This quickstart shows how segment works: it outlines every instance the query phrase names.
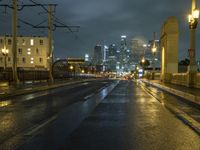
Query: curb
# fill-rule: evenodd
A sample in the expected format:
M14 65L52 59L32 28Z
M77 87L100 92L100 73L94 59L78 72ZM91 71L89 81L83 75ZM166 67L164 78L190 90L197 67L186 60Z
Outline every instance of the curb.
M30 88L22 89L14 91L14 93L8 93L1 95L0 96L0 102L1 100L1 99L5 99L10 97L23 95L26 94L34 93L47 90L53 89L66 86L68 85L80 83L89 81L93 81L91 80L84 80L80 81L73 81L75 82L71 81L73 82L62 83L58 84L60 83L53 85L47 85L39 87L35 87L32 89Z
M198 105L200 105L200 96L196 96L192 94L178 90L162 85L157 83L153 83L149 81L141 80L142 82L152 85L168 92L174 95L178 96L182 98Z
M195 120L187 114L186 113L182 111L170 104L164 104L164 107L168 109L171 112L179 119L185 124L187 125L194 131L199 135L200 135L200 124L199 122ZM160 101L160 99L153 94L152 94L153 92L140 83L140 87L141 85L145 91L160 102L162 105L162 101Z

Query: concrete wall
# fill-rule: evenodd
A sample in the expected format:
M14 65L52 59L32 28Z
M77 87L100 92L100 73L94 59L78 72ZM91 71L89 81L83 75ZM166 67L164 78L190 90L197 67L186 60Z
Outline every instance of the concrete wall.
M197 73L193 76L192 76L188 73L173 73L175 74L171 74L171 79L170 83L177 84L177 85L181 85L185 86L190 87L200 88L200 73ZM189 82L189 80L192 80L193 82L192 86ZM192 77L194 79L188 79Z
M181 85L187 86L187 73L174 73L173 75L172 73L171 83Z

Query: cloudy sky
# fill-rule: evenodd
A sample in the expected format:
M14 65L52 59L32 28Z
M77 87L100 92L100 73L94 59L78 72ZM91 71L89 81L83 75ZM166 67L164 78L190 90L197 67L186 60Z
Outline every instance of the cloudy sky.
M55 15L68 25L78 25L81 27L79 32L74 34L70 33L65 29L58 29L54 32L55 50L55 55L62 58L67 57L80 57L87 53L92 54L94 46L99 43L103 44L104 43L108 45L114 43L119 45L120 39L120 35L125 34L129 40L135 37L140 36L144 37L147 41L152 39L154 30L157 34L157 37L159 37L162 24L166 20L168 16L176 16L179 22L180 37L179 48L179 58L181 59L187 57L187 50L189 47L189 31L187 21L187 15L191 7L191 0L36 0L42 3L57 3L56 13ZM19 17L24 20L36 24L46 19L47 16L41 8L30 8L19 12ZM11 27L10 16L11 12L9 9L5 14L5 10L1 7L0 18L0 34L11 33ZM28 35L32 34L37 35L47 35L45 30L36 30L20 23L19 34L24 34ZM199 52L200 48L199 40L200 34L198 27L197 32L197 56L200 60ZM0 3L10 3L12 0L2 0ZM20 0L20 3L29 3L29 0ZM41 15L38 15L39 11Z

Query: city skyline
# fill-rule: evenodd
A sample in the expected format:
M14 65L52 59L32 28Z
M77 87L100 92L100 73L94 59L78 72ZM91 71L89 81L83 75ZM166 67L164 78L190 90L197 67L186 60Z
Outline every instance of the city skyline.
M145 0L141 1L131 1L113 0L94 2L90 0L84 1L85 2L78 0L77 2L71 1L64 1L52 0L54 1L44 0L43 3L57 3L56 13L55 15L68 25L80 25L80 31L74 34L70 33L65 33L66 29L59 29L53 33L55 47L54 52L55 56L63 58L63 56L70 57L84 57L85 53L93 54L93 48L97 43L109 45L113 43L119 45L120 41L120 36L124 34L127 35L127 41L129 41L133 38L139 36L144 37L147 41L153 39L154 30L159 38L160 32L162 25L168 16L176 16L179 21L179 59L183 59L187 56L189 45L189 32L187 20L187 16L190 5L190 1L181 2L181 0L175 1L169 1L161 2L157 0L154 0L150 2ZM41 13L44 10L32 8L30 10L26 9L19 13L19 17L29 22L37 24L45 18L46 14ZM2 29L0 35L11 34L11 10L7 9L6 14L4 8L1 8L0 20L4 22L0 26ZM19 23L20 28L18 34L21 35L47 35L46 30L36 30L21 23ZM197 43L197 59L199 59L199 54L198 50L200 45ZM199 40L199 32L197 29L197 41ZM4 0L0 4L10 3ZM24 1L24 3L31 3L28 1ZM36 16L38 13L42 14Z

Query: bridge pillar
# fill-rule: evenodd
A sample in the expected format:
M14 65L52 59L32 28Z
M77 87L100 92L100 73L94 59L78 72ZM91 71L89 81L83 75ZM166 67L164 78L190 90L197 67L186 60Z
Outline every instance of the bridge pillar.
M177 73L178 71L178 41L179 35L178 26L178 22L176 18L176 17L171 16L173 17L169 17L165 22L162 27L160 40L161 56L161 81L166 82L170 82L171 80L172 73Z

